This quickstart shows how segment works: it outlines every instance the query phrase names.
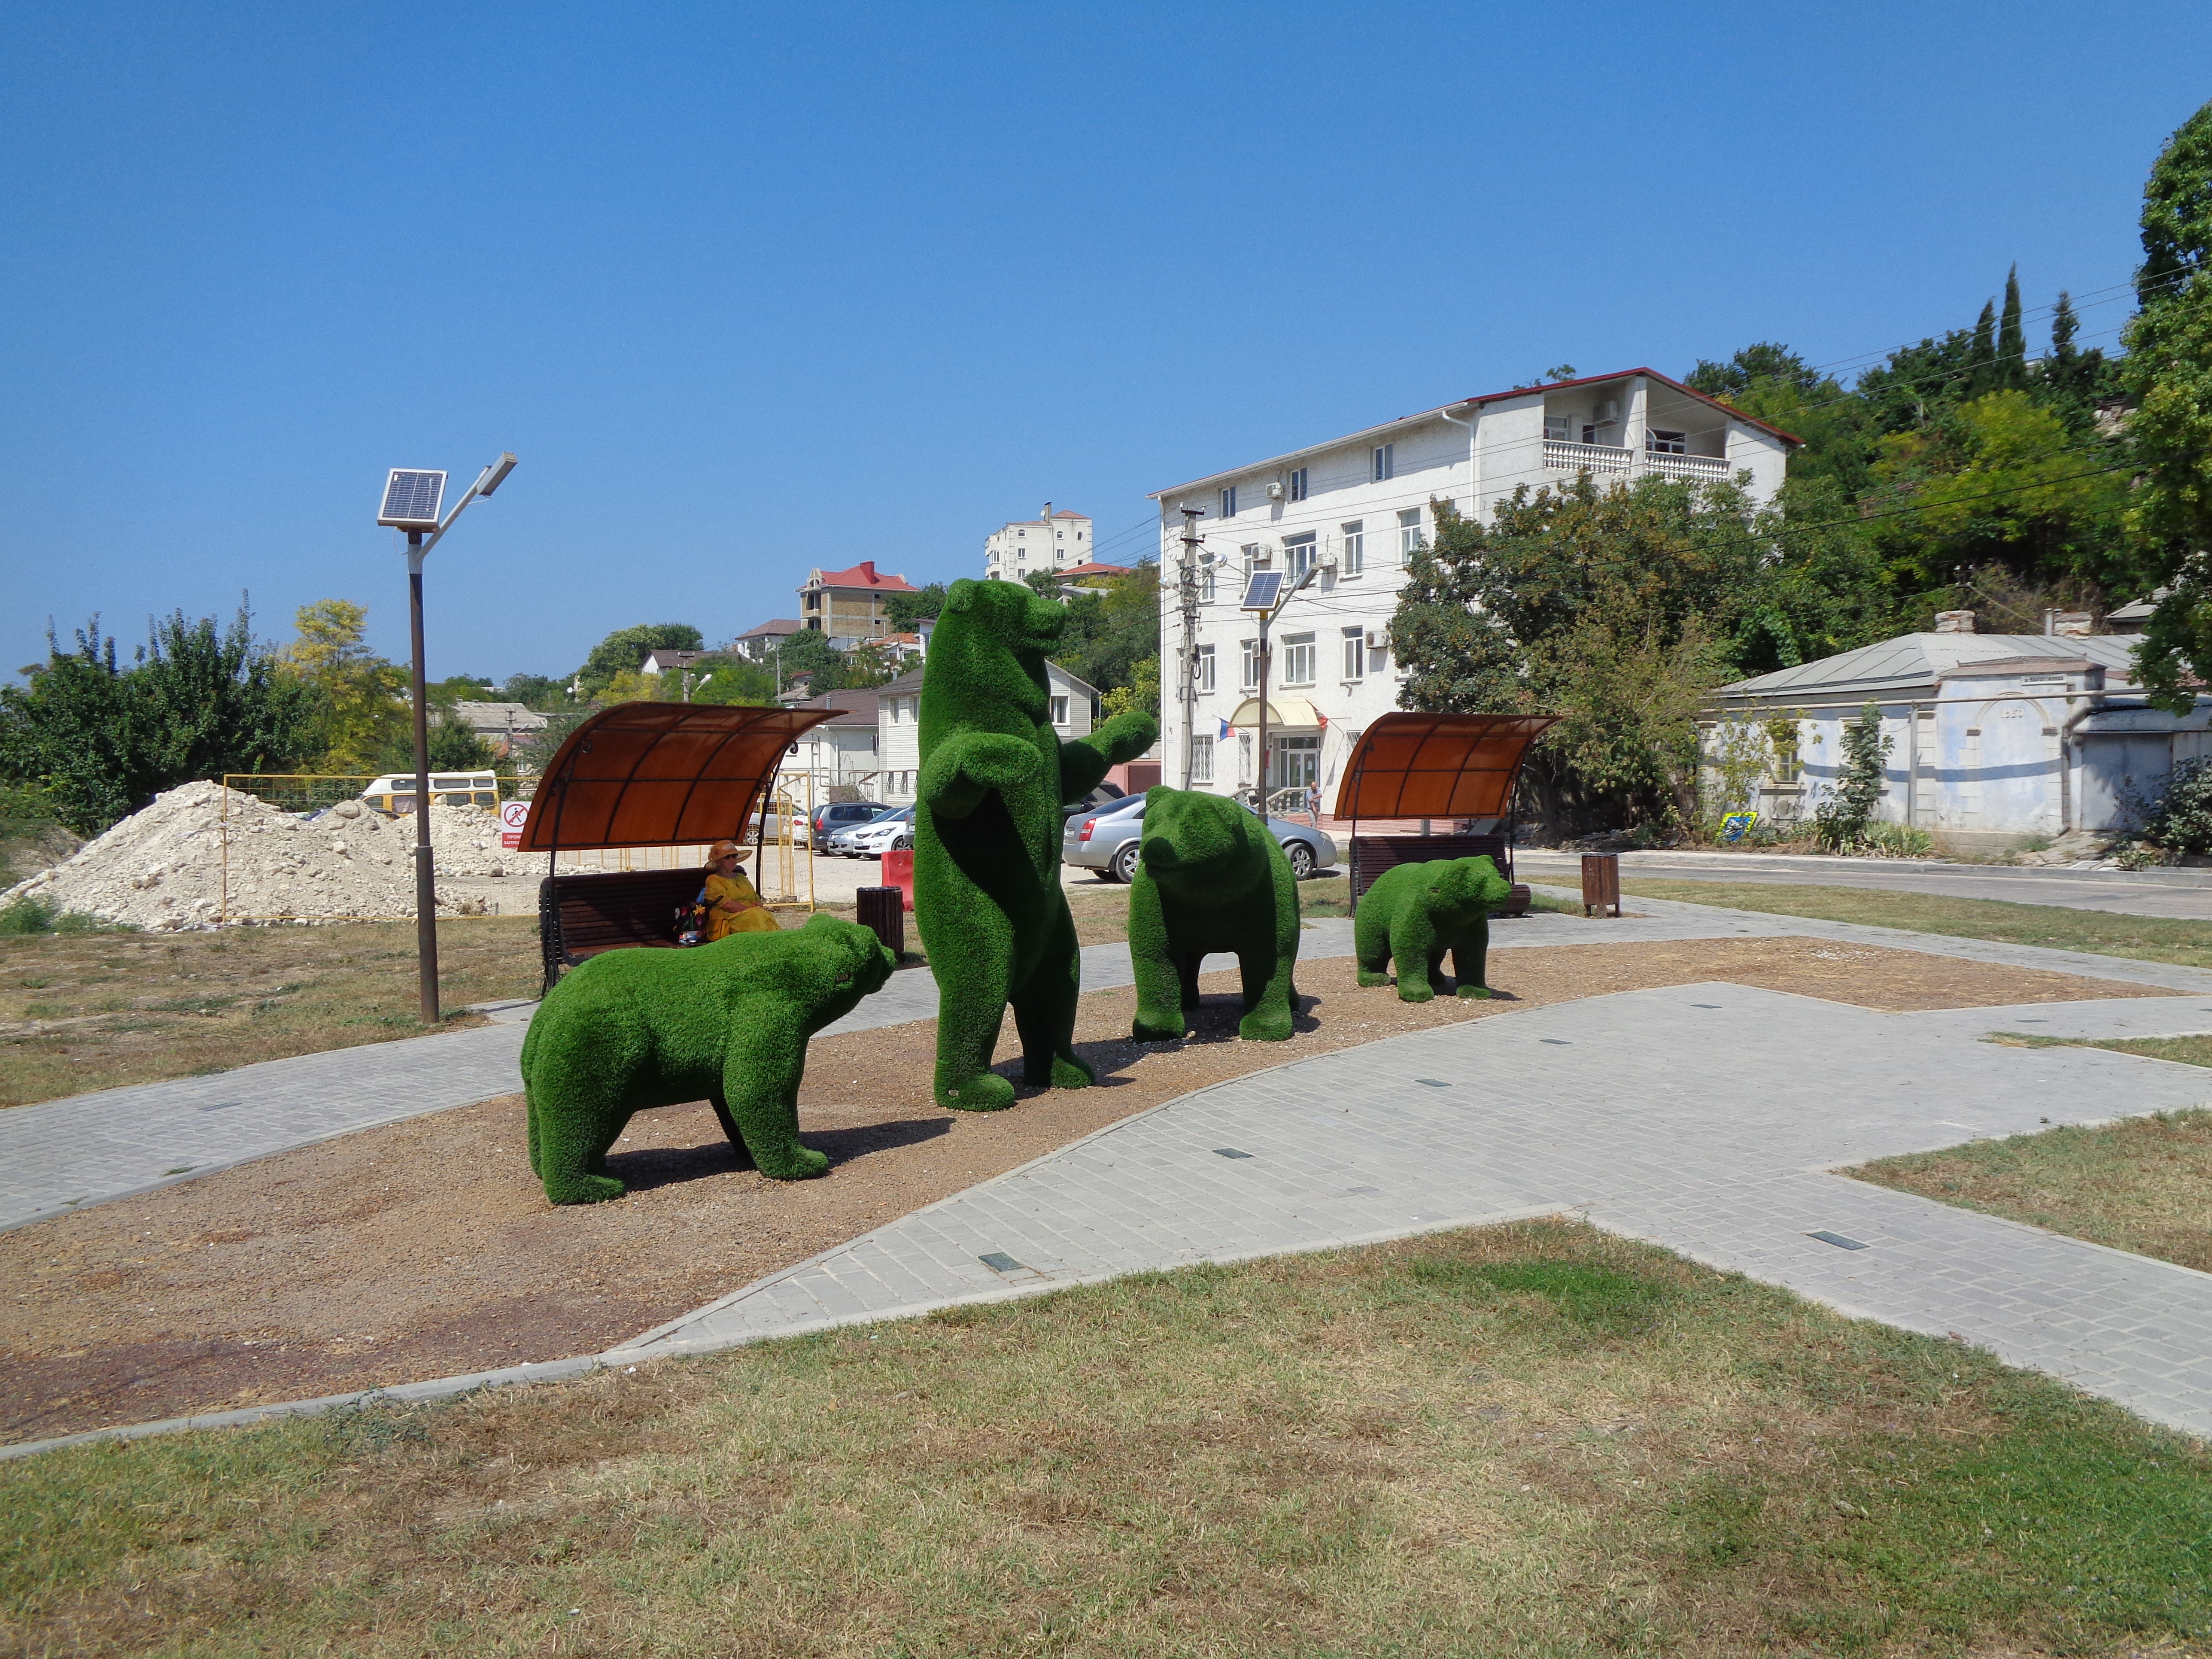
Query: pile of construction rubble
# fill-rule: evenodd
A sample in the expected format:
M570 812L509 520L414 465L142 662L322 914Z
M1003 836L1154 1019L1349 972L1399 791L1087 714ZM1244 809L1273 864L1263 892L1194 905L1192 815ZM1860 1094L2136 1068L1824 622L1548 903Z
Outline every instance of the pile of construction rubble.
M119 822L64 861L1 893L0 905L32 895L64 912L82 913L153 931L170 931L248 920L327 921L413 915L415 818L388 818L359 800L343 800L310 821L214 782L192 782L161 795L147 808ZM442 877L497 877L522 872L518 855L502 852L497 815L487 808L433 805L431 838L436 871ZM441 913L476 914L480 901L451 898L441 892Z

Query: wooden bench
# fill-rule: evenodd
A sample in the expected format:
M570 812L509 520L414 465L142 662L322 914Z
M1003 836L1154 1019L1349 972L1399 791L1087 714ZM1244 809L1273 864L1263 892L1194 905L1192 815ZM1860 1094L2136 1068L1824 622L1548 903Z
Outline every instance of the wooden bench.
M1510 847L1506 836L1496 834L1449 834L1424 836L1352 836L1350 839L1350 881L1353 908L1382 872L1402 864L1480 856L1492 858L1510 884L1513 882ZM1498 914L1514 916L1527 915L1531 903L1531 890L1524 884L1513 884L1510 897Z
M708 872L701 868L556 875L541 880L539 896L540 933L545 988L550 990L565 969L607 950L639 947L676 948L677 912L696 897Z

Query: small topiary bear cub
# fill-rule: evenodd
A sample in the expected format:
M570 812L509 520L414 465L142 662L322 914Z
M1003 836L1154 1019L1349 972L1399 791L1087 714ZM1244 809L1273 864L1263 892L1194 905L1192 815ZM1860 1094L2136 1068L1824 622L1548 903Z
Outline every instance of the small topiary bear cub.
M1387 967L1395 960L1401 1000L1422 1003L1449 989L1438 972L1443 956L1450 951L1460 998L1488 998L1486 974L1489 915L1509 901L1512 888L1487 856L1398 866L1381 874L1358 903L1354 944L1361 986L1388 984Z
M896 963L872 930L821 914L789 933L738 934L691 950L623 949L587 959L552 988L532 1018L520 1059L528 1103L528 1149L532 1165L553 1204L592 1202L619 1196L624 1184L604 1171L605 1157L637 1110L708 1098L734 1147L766 1176L786 1180L819 1176L828 1167L828 1157L799 1143L796 1105L808 1039L886 982Z
M1160 787L1146 793L1139 861L1129 898L1128 935L1139 1002L1132 1032L1137 1041L1180 1040L1199 1001L1197 981L1201 960L1211 952L1235 953L1240 962L1245 1011L1238 1032L1246 1040L1281 1041L1292 1036L1296 996L1292 975L1301 930L1296 878L1279 842L1259 819L1230 798Z

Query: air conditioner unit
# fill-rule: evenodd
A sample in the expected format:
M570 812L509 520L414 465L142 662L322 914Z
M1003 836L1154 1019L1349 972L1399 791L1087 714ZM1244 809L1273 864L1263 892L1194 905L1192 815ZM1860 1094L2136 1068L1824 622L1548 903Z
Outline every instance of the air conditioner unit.
M1279 481L1269 483L1266 488L1266 495L1272 501L1279 501L1283 498L1285 492L1284 485Z
M1365 648L1371 653L1387 652L1389 646L1389 637L1387 630L1370 629L1365 635Z
M1613 423L1618 422L1620 417L1620 403L1618 399L1606 399L1597 404L1598 421L1601 423Z

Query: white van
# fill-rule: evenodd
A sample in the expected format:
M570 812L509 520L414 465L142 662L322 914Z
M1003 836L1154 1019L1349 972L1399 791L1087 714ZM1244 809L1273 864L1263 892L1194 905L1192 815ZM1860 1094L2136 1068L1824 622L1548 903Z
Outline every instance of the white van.
M453 805L474 805L495 809L498 804L498 778L492 773L449 774L432 773L429 780L433 803ZM416 775L410 773L378 777L362 793L361 799L374 809L390 815L412 813L416 805Z

